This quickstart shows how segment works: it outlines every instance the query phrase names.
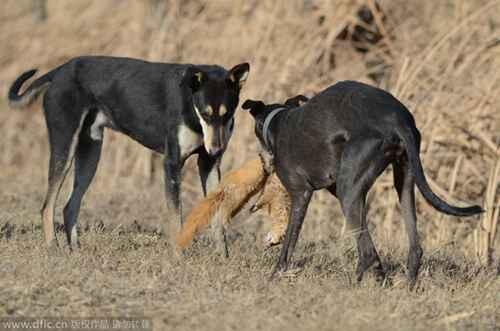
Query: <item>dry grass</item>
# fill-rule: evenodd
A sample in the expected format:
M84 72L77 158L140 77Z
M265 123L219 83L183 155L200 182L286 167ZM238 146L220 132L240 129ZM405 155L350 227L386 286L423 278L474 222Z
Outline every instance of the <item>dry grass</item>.
M44 194L48 159L46 131L38 105L28 112L13 112L0 103L0 188L0 299L0 315L61 316L145 314L154 317L156 325L180 329L273 329L351 329L492 329L500 327L498 262L499 240L494 238L500 210L499 162L500 156L500 1L477 0L437 1L380 1L386 19L378 15L370 29L377 29L386 38L359 54L350 41L336 38L343 28L356 21L355 12L360 2L373 6L373 1L191 1L168 0L166 15L152 15L141 1L48 1L48 22L35 24L28 0L5 0L0 3L0 92L4 96L9 84L22 71L35 66L45 70L79 54L102 54L138 57L167 62L219 63L228 67L243 60L252 63L251 74L242 97L275 101L300 93L311 94L341 79L357 79L389 89L410 108L423 135L422 160L433 189L450 202L483 205L488 211L481 217L462 219L440 215L419 198L417 203L419 226L425 252L421 281L415 294L406 291L403 273L407 246L389 170L380 178L369 196L371 230L377 247L390 271L392 281L380 289L371 278L359 286L351 283L355 258L351 238L341 238L342 219L338 204L327 193L317 192L309 209L296 256L306 267L296 278L273 284L266 281L278 251L265 252L260 249L261 237L265 232L259 219L243 213L235 223L231 257L228 262L215 257L208 239L203 241L182 259L175 259L163 239L154 234L154 228L165 219L161 171L154 172L150 179L148 151L117 134L106 133L106 145L96 179L85 200L81 215L83 251L71 255L61 252L50 258L43 248L38 210ZM255 155L256 146L249 116L240 111L237 116L236 131L224 160L224 169L234 168ZM192 159L185 169L184 202L188 209L201 195ZM491 262L492 268L478 268L478 252L483 262Z
M147 230L124 226L117 228L108 223L121 221L118 216L110 216L108 212L119 214L124 206L117 204L103 213L95 200L88 205L97 208L83 216L93 224L83 232L82 243L85 249L72 254L62 251L49 256L43 246L40 226L32 223L37 217L28 213L15 218L14 228L3 229L0 245L1 269L0 316L147 316L152 318L155 329L180 330L322 330L341 329L400 330L459 329L496 330L500 325L499 315L500 283L495 272L478 268L474 263L452 250L428 252L425 257L418 290L408 293L404 272L404 251L383 244L384 260L389 271L390 282L382 289L369 274L360 286L354 280L354 247L350 241L333 236L327 241L303 242L295 260L305 265L304 270L295 277L271 283L267 280L278 250L263 251L247 226L231 247L231 257L227 260L215 255L208 241L201 241L180 259L170 254L172 250L163 239ZM15 211L37 209L36 199L42 194L36 192L23 196L25 189L13 191L16 198L3 193L0 198L3 206L6 199ZM140 217L141 212L132 210L127 217ZM149 198L134 202L152 206ZM95 198L106 200L101 194L94 194ZM131 203L133 199L125 197L123 203ZM1 218L8 217L9 213L2 211ZM97 225L104 219L104 226Z

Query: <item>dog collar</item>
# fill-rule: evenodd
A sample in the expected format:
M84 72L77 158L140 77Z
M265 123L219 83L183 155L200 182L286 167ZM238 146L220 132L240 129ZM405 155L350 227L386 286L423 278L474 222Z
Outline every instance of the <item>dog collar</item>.
M282 111L288 109L285 107L281 107L273 110L265 119L263 127L263 134L264 142L267 148L270 150L269 142L268 137L268 133L269 127L271 123L273 118L279 113Z

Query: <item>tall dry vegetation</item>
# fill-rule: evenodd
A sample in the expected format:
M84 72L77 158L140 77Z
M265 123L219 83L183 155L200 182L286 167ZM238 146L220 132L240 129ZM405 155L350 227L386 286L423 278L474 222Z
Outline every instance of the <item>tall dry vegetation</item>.
M426 248L435 250L450 247L472 257L478 256L484 261L491 259L499 213L500 149L500 1L467 0L447 1L379 1L382 12L375 11L374 23L364 27L380 34L383 38L377 44L361 44L338 38L344 32L352 33L358 18L355 14L361 4L375 9L374 1L307 1L303 0L249 1L141 1L48 1L46 22L36 24L31 13L32 1L4 0L0 5L0 91L4 96L11 81L25 69L37 67L44 71L76 55L97 54L136 57L166 62L217 63L227 67L242 61L251 62L251 75L241 97L277 101L299 93L311 95L339 80L354 79L377 85L392 92L411 110L423 135L422 160L432 188L441 196L455 204L481 204L487 211L483 216L461 220L439 214L418 198L419 229ZM36 104L30 112L16 113L2 105L0 113L0 129L3 133L0 143L0 163L3 177L13 176L29 178L30 183L43 186L48 156L45 124ZM107 132L105 150L94 186L112 195L117 189L116 181L130 191L139 183L147 183L151 168L161 170L159 157L151 158L143 148L119 135ZM390 250L405 243L391 174L384 174L369 195L370 217L376 242L387 242ZM328 194L321 192L314 196L302 238L329 240L339 233L342 223L338 206ZM224 160L224 169L236 167L255 154L256 145L249 116L238 111L236 131ZM200 196L192 161L188 162L184 188L193 199ZM161 182L161 171L152 174L153 182ZM366 48L366 52L358 52L361 46Z

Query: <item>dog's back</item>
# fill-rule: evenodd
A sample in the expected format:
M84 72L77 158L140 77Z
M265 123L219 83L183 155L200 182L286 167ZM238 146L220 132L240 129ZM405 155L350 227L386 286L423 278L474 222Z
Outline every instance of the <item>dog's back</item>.
M410 112L400 102L387 92L377 88L362 83L350 81L344 81L331 86L315 96L302 106L287 111L277 125L280 133L277 137L277 145L280 146L275 155L278 163L285 164L290 164L308 174L310 184L313 188L320 187L326 182L335 183L344 143L350 141L360 139L379 141L391 140L395 133L387 129L402 126L415 128L414 120ZM328 169L324 169L325 165L330 165Z
M303 130L326 129L326 126L349 132L349 137L354 138L358 135L374 134L387 135L387 125L397 125L404 124L415 125L412 115L404 105L388 92L373 86L353 81L342 81L331 86L312 98L300 108L291 111L290 116L300 121ZM324 130L323 134L328 135L331 130Z
M61 70L71 71L73 74L65 75L78 79L78 82L88 88L90 92L96 95L106 90L107 84L122 84L115 87L118 88L146 88L153 84L164 84L168 91L162 91L162 93L171 91L172 87L178 87L187 68L192 67L192 64L165 63L151 62L138 59L121 57L97 56L81 56L71 60L65 65L61 66ZM228 72L222 67L214 65L196 65L201 69L214 78L221 78Z

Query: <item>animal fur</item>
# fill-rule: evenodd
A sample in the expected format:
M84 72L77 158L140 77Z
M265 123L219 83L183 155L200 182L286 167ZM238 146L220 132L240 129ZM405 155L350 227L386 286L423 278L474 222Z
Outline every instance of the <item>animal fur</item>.
M196 207L192 210L176 239L178 250L186 247L192 240L196 233L204 230L218 211L220 211L222 224L221 230L224 237L225 253L227 257L227 245L224 228L230 221L243 207L249 199L260 191L258 200L251 209L252 212L266 208L271 221L271 230L265 237L263 244L267 247L279 244L284 237L290 212L291 201L286 190L276 175L266 176L273 171L272 161L266 153L262 153L259 159L250 160L239 169L226 174L223 178L216 191L210 194ZM290 108L300 107L310 99L300 94L286 100L284 106Z
M236 215L249 199L261 189L265 181L266 177L261 160L257 158L247 162L240 168L224 175L216 190L208 194L191 212L187 217L186 221L176 239L177 248L182 249L189 245L196 234L204 230L208 225L216 213L219 212L223 226L230 222L231 218Z
M203 231L214 218L216 214L220 217L223 226L225 227L253 196L260 193L256 203L251 208L252 212L263 209L267 211L271 221L271 230L266 236L264 242L266 247L279 244L284 236L290 209L290 199L285 189L276 175L266 176L261 159L253 159L244 164L241 168L227 173L222 179L217 189L211 193L194 208L187 217L185 223L176 240L177 248L180 250L187 247L192 241L195 235Z
M275 173L273 173L267 180L255 204L252 206L251 211L254 212L262 209L267 211L271 225L271 229L264 238L264 247L269 247L280 244L284 237L288 223L291 205L290 196Z

